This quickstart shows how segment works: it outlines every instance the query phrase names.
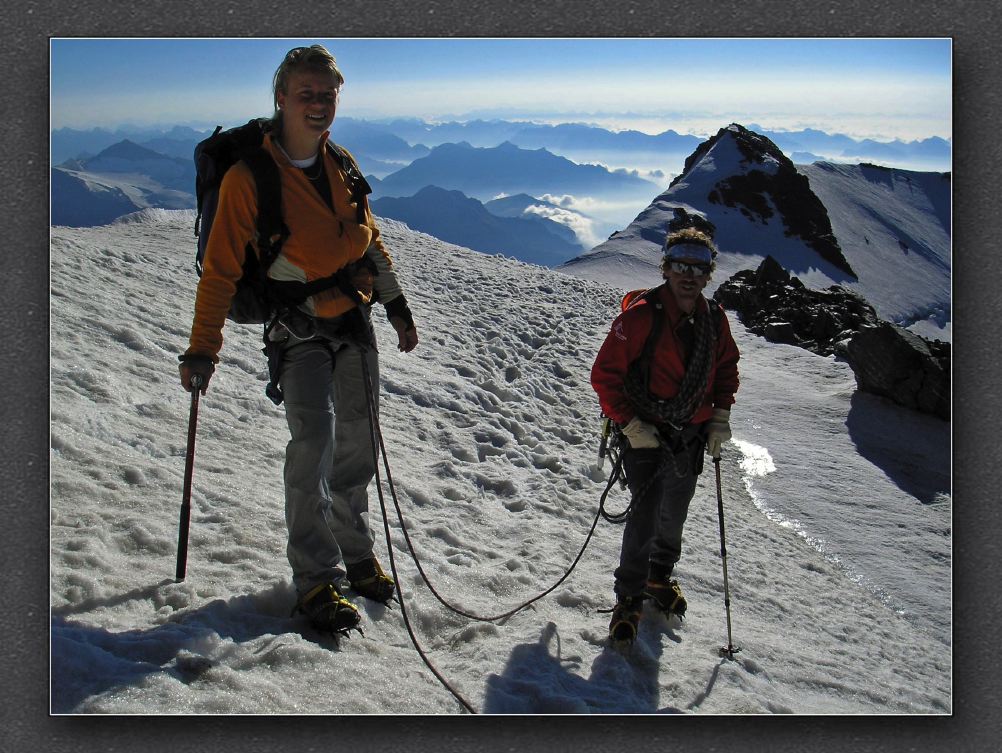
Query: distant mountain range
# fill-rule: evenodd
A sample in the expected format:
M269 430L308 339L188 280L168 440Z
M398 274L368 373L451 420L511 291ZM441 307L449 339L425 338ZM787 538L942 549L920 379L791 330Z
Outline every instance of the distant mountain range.
M653 135L630 130L614 131L576 122L554 125L521 121L479 120L431 124L417 119L375 121L339 116L332 129L332 139L348 147L362 163L365 172L378 172L382 176L427 153L432 147L447 143L466 142L475 147L495 147L506 141L526 149L542 148L578 161L585 155L625 156L632 154L689 155L704 138L669 130ZM953 152L950 141L937 137L907 142L899 140L884 142L857 139L814 129L779 131L748 123L748 128L769 138L797 163L819 160L856 162L867 160L908 169L949 171ZM127 139L167 155L190 159L196 143L210 134L212 129L198 130L183 125L167 129L124 127L112 131L105 129L82 130L62 128L51 133L51 164L94 155L117 142ZM601 160L601 156L593 156L589 161Z
M435 147L429 154L383 179L373 191L377 196L409 196L429 184L458 191L483 200L489 200L501 193L528 193L534 195L545 193L603 196L648 194L658 189L658 185L629 174L610 171L597 165L578 164L543 149L523 150L508 141L494 148L479 148L462 141L457 144L445 144Z
M192 161L164 155L128 140L123 140L108 147L95 156L69 161L51 170L51 222L56 225L89 226L104 224L120 216L148 207L175 209L195 208L194 191L195 169Z
M412 196L398 198L386 197L373 200L370 205L375 214L404 222L411 228L434 236L445 241L486 253L500 253L543 266L554 266L570 259L584 250L572 232L565 226L540 216L500 216L491 212L480 202L457 191L427 185Z
M706 203L715 183L722 208L744 195L749 201L733 205L768 226L775 197L766 197L765 173L722 176L703 186L708 141L667 131L656 136L570 124L552 126L506 121L478 121L432 125L412 119L381 123L339 117L331 136L355 154L374 187L374 206L420 230L472 248L498 251L533 263L558 263L595 245L619 228L610 240L642 230L649 239L663 232L666 205L699 209L711 217L718 209ZM194 208L194 145L211 132L177 126L166 131L132 129L76 131L61 129L52 132L52 193L52 223L77 226L102 224L145 207ZM915 142L867 142L807 129L795 132L763 132L744 129L770 141L777 151L769 159L778 165L792 155L801 176L827 176L846 167L818 160L833 151L879 153L890 160L923 158L938 164L949 164L950 143L936 138ZM597 155L639 155L650 149L683 149L689 152L671 156L680 163L671 188L665 192L666 176L652 182L631 171L583 163L600 161ZM624 196L628 213L650 201L651 196L659 197L626 229L627 219L577 213L569 207L611 205ZM858 271L858 262L831 243L821 260L850 280ZM793 224L820 221L819 211L788 213ZM805 232L824 247L823 235L833 233L837 242L840 229L818 227ZM554 152L583 150L582 164ZM474 141L435 144L439 139L461 135ZM521 220L520 228L494 221L491 216ZM414 201L375 203L391 196ZM902 241L912 250L920 247L902 234ZM416 196L428 187L441 190ZM688 164L699 154L699 165ZM513 139L535 148L522 148ZM784 167L790 185L792 172ZM723 149L713 148L716 159Z
M629 186L640 200L656 191L656 186L630 175L612 172L596 165L579 165L543 150L522 150L509 144L491 149L477 149L464 144L440 146L408 167L390 174L384 182L372 177L374 210L409 223L413 228L477 250L504 253L532 263L554 264L567 260L597 241L595 231L608 226L573 210L545 202L521 192L529 186L542 192L575 190L585 195L599 195ZM89 157L67 161L52 170L52 223L73 226L103 224L125 214L149 207L194 208L194 162L166 155L124 139ZM473 187L486 185L485 198L521 193L523 199L510 198L495 205L493 214L478 201L455 191L451 186ZM198 138L201 134L175 132L160 139L161 146L175 152L179 138ZM387 185L405 201L375 203L379 196L390 194ZM388 154L401 145L390 138L381 140Z
M858 162L869 160L889 166L899 166L906 169L943 172L951 170L952 158L952 146L949 141L936 137L907 142L899 140L880 142L871 139L857 140L838 134L832 135L813 129L806 129L798 131L772 131L753 124L747 128L768 138L779 148L800 164L808 164L815 161ZM794 158L795 153L803 158Z

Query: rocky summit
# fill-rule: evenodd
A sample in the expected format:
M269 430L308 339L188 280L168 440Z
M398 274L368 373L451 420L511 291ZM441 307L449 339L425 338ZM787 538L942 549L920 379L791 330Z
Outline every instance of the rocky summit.
M806 176L798 172L792 161L769 139L738 124L731 124L703 143L686 161L684 172L672 182L672 186L681 180L721 138L732 138L741 154L744 171L723 178L714 185L707 198L710 203L736 208L749 220L764 223L778 213L788 237L799 237L822 258L854 278L855 273L843 254L836 238L825 206L812 190Z

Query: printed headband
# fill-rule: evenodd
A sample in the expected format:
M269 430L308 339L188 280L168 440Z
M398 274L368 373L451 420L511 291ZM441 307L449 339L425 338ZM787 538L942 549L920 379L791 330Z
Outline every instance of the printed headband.
M672 245L665 250L664 254L667 259L688 259L708 263L712 263L712 253L710 249L703 245L692 243L678 243Z

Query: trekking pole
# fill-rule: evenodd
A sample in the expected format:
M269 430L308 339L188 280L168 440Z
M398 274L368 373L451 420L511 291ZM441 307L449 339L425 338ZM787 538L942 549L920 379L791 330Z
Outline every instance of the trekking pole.
M195 374L191 378L192 393L189 417L183 494L181 508L175 582L181 582L185 579L191 504L191 491L193 471L195 440L200 389L204 378L199 374Z
M720 538L720 550L722 561L727 629L728 645L719 649L720 656L733 660L734 654L742 649L735 647L732 642L732 630L726 554L724 517L721 486L720 463L720 457L714 457L713 462L715 470Z

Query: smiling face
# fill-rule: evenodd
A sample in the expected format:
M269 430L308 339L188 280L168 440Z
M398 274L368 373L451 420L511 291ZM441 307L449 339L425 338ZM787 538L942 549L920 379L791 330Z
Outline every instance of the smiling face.
M282 114L282 143L293 159L304 159L316 153L319 141L324 132L328 130L334 120L339 91L339 82L332 73L324 70L306 69L289 73L287 88L276 92L276 102Z

